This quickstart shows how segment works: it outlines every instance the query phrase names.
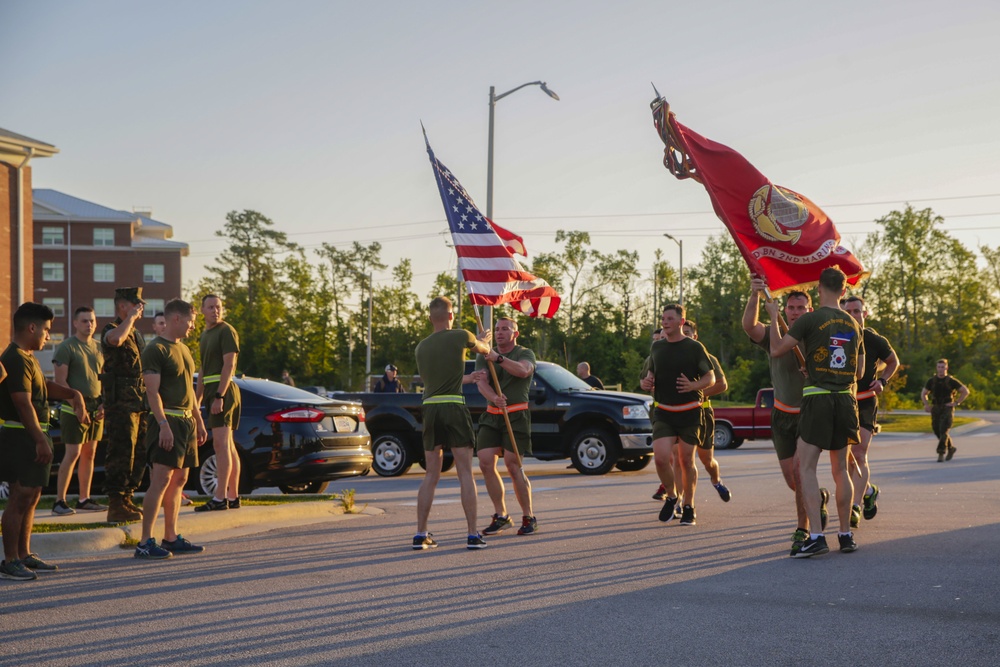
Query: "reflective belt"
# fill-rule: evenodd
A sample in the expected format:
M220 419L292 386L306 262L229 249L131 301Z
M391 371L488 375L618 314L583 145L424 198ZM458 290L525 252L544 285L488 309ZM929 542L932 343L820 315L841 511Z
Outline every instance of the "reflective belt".
M860 392L856 395L857 400L862 400L875 397L876 395L874 390L868 390Z
M702 403L699 401L695 401L679 405L655 404L656 408L669 412L682 412L687 411L701 407Z
M836 391L823 389L818 387L808 386L803 389L803 397L807 396L831 394L851 394L853 393L850 389Z
M75 415L75 411L73 409L70 405L64 403L60 407L60 412L68 414ZM88 412L92 415L96 414L97 410Z
M796 407L787 405L776 399L774 399L774 408L782 412L789 414L799 414L801 409L800 407Z
M190 410L170 409L164 409L164 414L171 416L185 418L189 418L192 416L192 412Z
M440 395L426 398L421 402L425 405L432 404L465 404L464 396L460 395Z
M507 412L510 413L527 410L529 406L527 402L523 403L507 405ZM486 413L498 415L503 413L502 409L492 405L488 405L486 409Z
M2 426L5 428L16 429L25 429L26 427L21 423L17 421L10 420L3 422ZM49 423L41 423L40 421L39 425L42 431L47 431L50 425Z
M203 377L203 384L216 383L220 382L221 379L221 375L211 375Z

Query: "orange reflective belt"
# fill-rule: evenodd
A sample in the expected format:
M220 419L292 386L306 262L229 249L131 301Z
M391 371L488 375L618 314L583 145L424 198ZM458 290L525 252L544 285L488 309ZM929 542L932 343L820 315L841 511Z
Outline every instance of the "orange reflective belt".
M682 412L694 409L698 409L702 405L700 401L696 401L678 405L655 404L657 408L669 412Z
M800 414L800 407L795 407L787 405L776 399L774 401L774 408L782 412L790 414Z
M866 390L856 394L856 399L860 401L866 399L871 398L876 396L874 390Z
M513 404L507 406L507 412L510 413L526 410L530 407L526 401L525 403ZM488 405L486 409L487 413L498 415L503 413L502 409L492 405Z

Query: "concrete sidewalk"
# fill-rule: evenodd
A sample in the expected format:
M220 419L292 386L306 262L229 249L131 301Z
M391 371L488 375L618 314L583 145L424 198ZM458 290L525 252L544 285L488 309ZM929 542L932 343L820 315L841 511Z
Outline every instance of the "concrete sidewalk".
M323 500L312 502L297 502L272 505L246 505L236 510L195 513L192 506L181 507L179 519L180 532L195 543L206 544L239 536L267 531L277 528L307 525L314 523L347 520L363 515L381 515L382 509L361 506L355 514L345 514L340 500ZM101 552L120 553L123 542L128 538L138 539L141 535L141 522L135 522L120 526L53 533L32 533L31 549L45 559L77 554ZM68 516L54 516L46 509L36 511L35 524L52 523L77 524L98 523L107 515L101 512L88 513L82 512ZM163 514L161 510L154 531L154 537L160 539L163 535Z

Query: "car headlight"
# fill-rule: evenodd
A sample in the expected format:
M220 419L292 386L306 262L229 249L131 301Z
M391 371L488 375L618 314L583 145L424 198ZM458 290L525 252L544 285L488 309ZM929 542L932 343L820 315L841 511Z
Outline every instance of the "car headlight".
M649 419L649 410L647 406L642 404L637 404L635 405L627 405L622 407L623 418L628 419Z

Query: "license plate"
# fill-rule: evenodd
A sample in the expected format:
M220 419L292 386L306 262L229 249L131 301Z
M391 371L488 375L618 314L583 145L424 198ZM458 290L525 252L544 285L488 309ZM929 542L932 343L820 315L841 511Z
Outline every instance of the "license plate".
M334 422L337 432L346 433L354 432L356 429L356 422L350 417L339 416L334 418Z

